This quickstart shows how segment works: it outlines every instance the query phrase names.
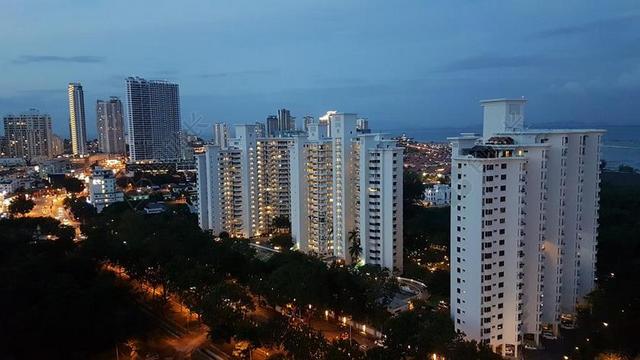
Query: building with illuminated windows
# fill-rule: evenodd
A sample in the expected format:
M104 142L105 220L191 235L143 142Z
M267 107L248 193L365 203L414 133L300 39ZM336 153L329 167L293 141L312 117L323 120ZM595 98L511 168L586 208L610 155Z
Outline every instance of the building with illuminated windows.
M69 108L70 134L72 150L73 155L82 156L88 154L87 149L86 124L84 99L83 86L79 83L68 83L68 96Z
M570 322L575 315L577 307L594 287L598 219L600 172L600 148L604 131L595 129L527 129L524 125L524 100L497 99L480 102L484 109L483 135L466 134L450 139L452 144L451 205L451 314L457 331L463 332L467 338L485 343L504 356L517 357L523 345L538 345L540 335L553 336L563 322Z
M115 176L112 170L105 169L98 167L96 167L89 178L89 182L88 186L89 194L87 201L95 207L99 214L104 208L114 203L124 201L124 195L122 191L117 190Z
M7 115L3 117L5 140L5 157L28 159L31 160L45 160L51 157L53 153L53 137L51 121L51 117L46 114L39 114L35 109L29 112L17 115Z
M112 97L108 100L97 100L96 107L96 116L99 148L102 153L109 154L125 154L124 120L123 118L124 114L122 104L118 97Z
M357 115L331 112L326 120L307 122L307 134L294 134L290 137L257 137L255 125L238 125L227 149L214 145L206 145L205 152L197 156L198 174L198 205L200 226L216 234L225 231L234 236L244 238L266 236L274 231L273 222L276 217L287 217L291 223L291 234L297 249L328 259L377 265L398 272L402 272L402 195L403 149L382 134L360 134L357 129ZM329 138L329 124L333 130Z

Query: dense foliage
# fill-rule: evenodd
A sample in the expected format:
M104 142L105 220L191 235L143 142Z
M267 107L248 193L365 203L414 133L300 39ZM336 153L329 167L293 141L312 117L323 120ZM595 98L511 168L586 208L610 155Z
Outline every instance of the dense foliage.
M8 208L9 213L13 216L18 215L23 215L28 213L36 206L33 200L27 198L25 194L20 194L12 198Z
M0 316L0 346L3 358L14 359L83 359L113 346L116 342L125 340L136 332L143 329L144 320L131 300L128 288L116 282L113 277L99 271L95 263L77 252L73 239L75 231L51 218L20 218L0 221L0 295L0 306L3 310Z
M453 331L442 331L442 327L453 329L448 315L425 305L421 311L405 313L400 319L391 317L385 309L398 285L386 270L373 266L352 267L336 264L329 265L314 257L297 252L286 252L259 257L246 240L223 237L215 241L207 233L200 231L194 218L188 214L174 212L160 215L146 216L125 208L108 208L104 213L92 218L83 228L87 238L83 249L93 258L122 266L133 277L151 284L162 294L177 294L210 328L211 338L251 342L251 347L264 346L284 349L290 359L330 359L385 358L390 359L438 351L457 351L460 340ZM341 342L329 342L305 322L288 320L271 309L282 307L302 318L320 317L327 310L389 331L388 347L383 350L378 349L365 354L354 345ZM271 314L267 319L255 317L254 309L266 306L263 310ZM422 343L411 351L407 351L407 345ZM405 324L417 324L415 328L407 328ZM423 326L425 331L418 331Z

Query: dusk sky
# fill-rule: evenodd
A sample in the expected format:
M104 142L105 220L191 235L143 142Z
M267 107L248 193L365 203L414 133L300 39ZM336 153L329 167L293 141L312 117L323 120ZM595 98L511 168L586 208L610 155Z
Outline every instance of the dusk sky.
M53 116L54 132L68 138L67 82L81 82L84 87L89 137L95 137L95 100L115 95L124 99L124 78L132 75L174 81L180 85L183 125L192 124L192 117L198 118L195 128L208 138L212 121L243 123L261 121L279 107L287 107L298 119L307 114L317 116L329 110L356 112L370 119L371 126L379 130L414 129L481 124L480 99L524 96L528 99L527 118L529 124L552 122L600 124L638 124L640 100L640 3L636 0L597 1L579 0L545 1L457 1L405 0L401 1L297 0L248 1L242 0L159 1L111 0L3 0L0 18L0 114L17 113L34 107Z

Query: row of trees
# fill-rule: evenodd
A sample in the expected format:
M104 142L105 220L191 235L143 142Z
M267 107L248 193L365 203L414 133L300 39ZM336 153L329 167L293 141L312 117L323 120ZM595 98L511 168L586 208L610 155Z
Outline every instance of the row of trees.
M401 319L391 318L386 307L398 286L392 276L380 268L367 266L356 268L337 264L327 265L319 259L296 252L273 254L267 261L259 260L247 241L223 237L218 241L200 230L194 217L188 214L174 213L152 216L139 215L127 207L116 204L106 208L102 214L93 217L82 226L87 238L82 248L91 258L120 265L133 277L151 284L166 298L169 293L178 295L210 328L212 338L229 340L248 341L252 347L263 346L285 350L288 357L297 359L398 358L425 354L436 351L446 353L458 350L463 342L457 337L447 314L442 314L425 305L420 306L421 310L403 314ZM339 315L349 316L357 321L373 324L387 333L388 346L364 353L352 344L348 346L343 342L328 343L322 335L301 322L291 322L272 312L268 319L255 317L253 310L260 304L290 308L292 312L316 317L328 309ZM422 332L405 331L408 320L425 327ZM446 324L448 331L443 331L441 324Z

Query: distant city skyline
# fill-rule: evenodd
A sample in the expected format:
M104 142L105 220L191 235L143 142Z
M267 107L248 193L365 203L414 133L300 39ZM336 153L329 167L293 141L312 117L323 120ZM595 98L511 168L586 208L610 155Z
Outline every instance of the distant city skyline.
M532 124L557 121L620 124L638 123L635 101L640 93L637 35L640 31L640 14L636 0L596 3L573 0L543 3L490 1L455 7L443 1L369 2L328 1L316 3L283 0L270 4L241 1L226 3L193 1L186 5L163 1L150 11L148 4L120 1L98 2L88 5L69 0L53 3L37 1L3 3L3 50L0 61L4 76L0 82L0 115L20 113L32 108L51 114L54 133L67 137L68 114L65 89L68 82L82 82L88 104L113 95L125 99L125 77L135 75L151 79L165 79L181 85L183 124L188 125L192 114L205 125L207 136L214 121L232 124L261 122L276 108L287 108L299 119L306 115L318 116L329 110L356 111L369 119L375 129L474 125L480 113L476 101L493 97L525 97L533 103L528 116ZM89 138L96 138L95 113L89 110L86 121ZM108 24L95 19L103 13L118 14ZM286 22L272 22L275 15L288 17ZM170 48L164 57L156 54ZM95 39L111 39L97 44Z

